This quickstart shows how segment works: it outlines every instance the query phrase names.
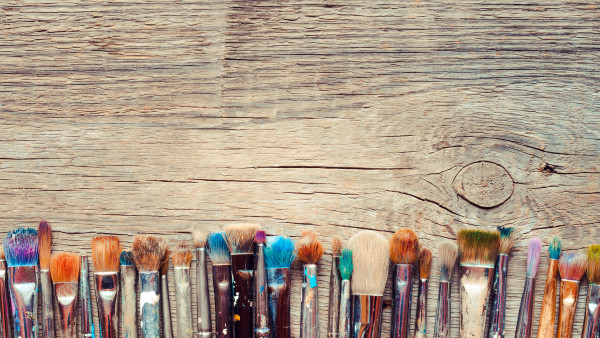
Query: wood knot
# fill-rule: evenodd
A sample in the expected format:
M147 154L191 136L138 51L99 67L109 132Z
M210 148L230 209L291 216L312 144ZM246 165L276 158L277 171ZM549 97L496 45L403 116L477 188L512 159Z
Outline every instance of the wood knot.
M510 198L514 190L514 183L512 178L506 169L497 163L486 161L479 161L467 165L460 170L454 179L453 183L453 187L456 193L464 199L472 204L482 208L491 208L500 205Z

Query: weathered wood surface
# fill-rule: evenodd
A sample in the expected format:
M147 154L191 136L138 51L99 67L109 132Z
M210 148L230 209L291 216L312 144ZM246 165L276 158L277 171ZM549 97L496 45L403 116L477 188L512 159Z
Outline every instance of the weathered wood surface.
M453 238L458 227L465 224L481 226L514 225L523 233L511 258L508 294L507 336L513 335L524 278L527 238L562 235L565 250L578 250L598 240L600 125L599 75L600 13L597 2L546 1L542 2L460 1L225 1L60 1L8 0L2 3L0 58L0 108L2 119L0 151L0 231L19 225L34 225L41 217L50 220L55 230L55 250L90 252L90 239L96 234L118 234L129 248L135 233L164 234L172 244L189 239L188 228L197 223L213 231L232 221L260 222L269 234L299 235L305 228L317 231L328 246L334 234L346 239L360 229L376 229L388 235L400 227L416 228L425 246L434 248L440 238ZM321 332L325 333L330 256L323 258L320 271ZM292 300L294 333L298 332L301 265L294 265ZM437 298L438 262L434 259L428 314L431 331ZM544 248L535 297L541 299L548 256ZM580 292L575 335L580 335L586 289L585 282ZM507 170L487 171L488 166L475 164L455 179L462 168L481 161L495 163ZM454 336L458 334L458 305L454 302ZM389 307L384 310L385 336L390 328ZM535 309L536 332L539 300Z

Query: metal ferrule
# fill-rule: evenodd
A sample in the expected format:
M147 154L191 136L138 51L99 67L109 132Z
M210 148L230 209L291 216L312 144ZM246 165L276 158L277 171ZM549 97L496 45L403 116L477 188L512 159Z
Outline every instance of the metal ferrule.
M573 325L578 297L579 291L579 281L568 280L562 279L560 289L559 318L558 329L556 337L561 338L568 338L572 337Z
M44 269L40 269L39 275L39 279L41 292L41 319L42 325L41 338L51 338L55 337L54 319L53 296L53 291L52 283L49 270Z
M550 259L549 266L542 303L537 337L540 338L552 337L554 335L556 307L556 288L558 265L558 260Z
M216 331L216 338L229 338L233 336L233 321L232 317L233 313L233 298L231 269L231 265L214 265L212 266L213 274L213 285L215 297L215 309Z
M118 273L114 272L108 273L95 273L95 280L97 293L96 296L98 311L98 315L101 328L101 338L116 338L118 333L117 298L118 300Z
M174 267L175 288L177 312L177 338L192 338L193 336L191 301L191 290L190 267Z
M254 320L255 326L255 337L270 337L269 313L268 292L266 271L264 253L264 244L259 242L256 246L256 253L257 257L256 262L256 269L254 279L255 309L255 316Z
M440 281L439 288L435 323L434 328L434 338L450 338L451 327L450 323L451 323L451 281Z
M398 337L407 338L410 330L410 314L412 286L413 264L395 264L394 266L392 303L391 332L390 337L394 338Z
M271 328L271 336L274 338L291 338L290 309L290 301L291 275L290 268L271 268L266 269L267 273L268 286L269 308Z
M132 338L137 338L137 294L136 290L137 278L137 271L135 265L120 265L120 272L121 306L121 328L123 337Z
M38 294L38 271L37 266L17 266L8 268L9 285L12 304L12 313L14 333L15 337L24 338L36 338L38 335L38 329L37 316L38 304L37 300Z
M381 335L383 296L375 295L352 295L353 311L352 309L353 317L353 325L352 338L379 338Z
M92 311L91 294L89 280L89 265L87 256L83 255L80 258L80 272L79 283L81 322L81 331L84 337L94 337L95 333L92 316Z
M162 314L162 331L165 338L173 338L172 320L171 316L169 295L168 280L167 275L160 275L160 295L161 299L160 302Z
M59 311L61 327L60 325L61 332L60 338L76 338L77 305L78 287L78 282L59 282L54 284L54 293L56 297L57 306Z
M600 285L596 284L589 284L586 304L586 308L584 324L582 338L596 338L599 336L600 332Z
M528 338L531 336L533 316L534 293L535 283L535 278L530 277L526 277L525 284L522 296L518 317L516 330L515 335L516 338Z
M0 327L0 338L8 338L12 336L11 327L11 319L9 303L9 294L8 290L7 277L6 262L2 259L0 262Z
M341 280L340 297L340 312L338 330L338 338L350 338L351 336L352 317L351 296L351 285L350 280Z
M332 259L330 279L329 298L328 323L327 333L329 338L338 338L338 329L340 317L340 291L341 277L339 269L340 256L334 255Z
M461 265L460 292L460 328L459 337L463 338L484 337L485 333L486 321L488 313L490 293L494 277L494 267L479 266Z
M148 338L165 337L164 333L160 337L160 306L161 302L160 285L160 275L158 271L139 271L138 274L139 282L138 282L140 294L139 299L141 337Z
M419 283L416 320L415 327L415 331L414 338L426 338L427 318L426 316L427 310L428 280L429 279L423 279L421 278Z
M489 333L489 338L503 338L505 329L505 319L506 297L507 273L509 256L506 254L499 254L497 260L494 279L494 292L492 310L492 315Z
M306 264L304 267L303 280L301 294L301 306L300 329L300 338L314 338L319 336L318 300L317 273L317 264Z
M252 291L253 291L253 281L255 266L255 257L254 253L237 253L231 255L231 262L233 281L234 305L234 330L236 338L245 338L252 337L254 333L253 319L254 315Z
M198 335L201 337L210 337L212 333L212 327L210 309L209 287L208 280L206 257L206 251L204 247L198 247L196 250L196 268L197 276L196 281L197 290L198 318L197 323Z

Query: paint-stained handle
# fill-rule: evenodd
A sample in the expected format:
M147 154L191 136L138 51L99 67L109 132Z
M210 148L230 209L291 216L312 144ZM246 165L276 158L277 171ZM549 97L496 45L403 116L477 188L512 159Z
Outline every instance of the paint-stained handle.
M11 321L12 321L10 313L8 285L7 282L7 273L5 260L0 260L0 325L0 338L7 338L11 337Z
M197 323L198 335L201 337L209 337L212 333L212 327L210 309L210 302L206 255L206 251L204 247L198 247L196 251L197 255L196 266L197 276L196 280L197 284L198 310L198 318Z
M304 267L303 280L301 296L301 306L300 329L300 338L317 338L319 335L318 297L317 276L317 266L314 264L306 264Z
M10 285L10 293L12 305L12 313L13 325L15 337L24 338L38 338L38 323L37 319L38 301L38 275L37 266L17 266L8 268Z
M442 281L439 285L438 300L436 314L436 318L434 328L434 338L450 338L451 327L450 323L451 315L451 283Z
M120 269L121 289L121 314L122 336L128 338L137 338L137 294L136 290L137 278L137 271L134 265L121 265Z
M509 256L505 254L500 254L498 258L495 271L493 300L491 312L491 321L489 333L489 338L500 338L504 337L505 325L506 294L508 260Z
M531 336L533 317L534 291L535 283L535 278L527 277L525 281L524 291L523 292L518 316L517 325L515 336L517 338L528 338Z
M460 282L460 326L459 337L463 338L484 337L488 312L490 293L494 277L494 269L480 266L461 266L462 270Z
M169 294L168 280L167 275L160 275L160 300L162 316L162 330L164 338L173 338L172 320L170 307Z
M551 259L549 263L549 267L546 281L544 294L542 302L537 338L543 338L552 337L554 334L556 311L556 303L558 260Z
M340 303L340 315L339 320L338 333L340 338L350 338L351 336L352 317L351 288L350 280L341 280Z
M589 284L586 305L586 310L582 338L595 338L599 337L600 333L600 285L596 284Z
M557 335L558 338L571 338L578 297L579 289L579 281L561 280L559 308L559 319Z
M269 301L270 320L272 331L271 329L272 338L291 338L290 309L290 300L291 278L291 273L289 268L273 268L271 269L267 269L267 275L269 294L268 293Z
M269 312L268 291L266 270L264 254L264 244L258 243L256 247L257 258L256 261L256 269L254 279L255 308L255 316L254 320L255 324L255 337L269 337L271 336L269 320Z
M255 267L255 257L253 253L251 254L231 254L231 264L233 280L233 292L236 299L234 302L234 330L236 338L243 338L252 337L254 333L253 319L254 315L253 310L253 300L252 296L254 271Z
M41 318L42 325L41 338L54 338L55 336L54 318L53 297L53 289L49 270L40 270L40 278L41 300Z
M377 338L381 337L382 314L383 300L383 296L367 295L352 295L353 310L353 319L352 338Z
M80 258L80 266L79 289L80 297L81 331L84 337L94 337L95 333L92 317L92 308L91 293L89 281L89 265L87 256L83 255Z
M413 264L394 264L394 273L392 303L392 319L391 338L407 338L410 330L410 310L411 304Z
M193 335L191 304L191 292L190 267L175 267L174 270L175 287L176 291L177 319L177 338L192 338Z
M139 284L140 295L139 304L141 323L141 337L147 338L165 337L160 335L160 306L161 304L160 275L158 271L139 271L138 275L139 277Z
M117 312L118 286L119 282L117 277L119 273L111 273L107 274L103 273L97 273L95 276L97 295L96 297L98 309L98 315L101 328L101 338L116 338L118 333L118 319Z
M328 337L333 338L338 338L338 330L340 318L340 292L341 276L339 270L339 266L340 256L332 256L332 262L330 272L329 298L328 317L328 324L327 331Z
M415 330L414 338L423 338L427 337L427 314L426 316L427 308L428 284L428 279L420 279L419 286L416 317Z
M59 337L64 338L76 338L76 312L77 306L78 282L65 282L63 283L54 283L54 293L56 296L56 303L59 310L60 320L61 325L60 327L61 331Z
M232 313L233 315L232 299L233 295L232 288L231 265L213 265L213 284L215 296L215 310L216 332L216 338L231 338L233 335L233 326Z

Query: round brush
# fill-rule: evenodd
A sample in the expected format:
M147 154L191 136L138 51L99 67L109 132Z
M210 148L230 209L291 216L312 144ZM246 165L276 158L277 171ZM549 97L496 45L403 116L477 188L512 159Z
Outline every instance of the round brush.
M538 270L541 247L542 243L539 238L534 238L529 241L527 264L527 271L526 278L519 311L516 330L515 337L520 338L528 338L531 336L533 316L535 278Z
M410 315L412 287L412 278L414 266L419 256L419 242L418 237L414 231L409 229L399 229L394 234L390 240L390 258L394 265L393 278L392 313L392 319L391 338L407 338L410 330Z
M301 292L300 336L300 338L316 338L319 334L318 298L317 275L317 263L324 253L324 249L322 244L318 239L315 233L308 231L304 231L301 238L297 244L297 257L304 263L303 268L303 280Z

